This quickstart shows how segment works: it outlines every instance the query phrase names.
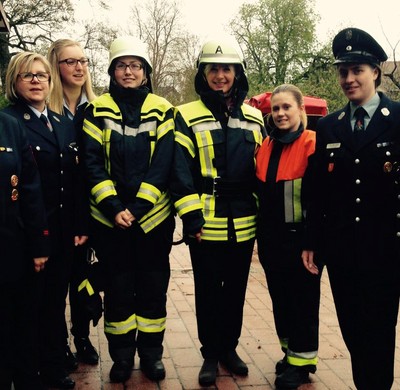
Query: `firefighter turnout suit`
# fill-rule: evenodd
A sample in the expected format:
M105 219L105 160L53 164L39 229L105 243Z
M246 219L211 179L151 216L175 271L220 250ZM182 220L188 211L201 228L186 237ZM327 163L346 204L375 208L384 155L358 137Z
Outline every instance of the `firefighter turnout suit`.
M239 99L234 107L229 111L217 93L208 92L199 100L177 107L176 122L176 145L174 169L174 179L171 185L175 208L183 221L184 234L189 245L194 274L196 310L199 338L202 345L201 351L204 358L217 358L229 351L235 351L241 331L243 310L248 275L256 233L257 200L253 191L255 176L255 152L262 143L263 131L263 119L260 111L243 103L243 99ZM201 243L190 237L202 228Z
M91 194L92 244L101 267L104 284L104 303L105 333L108 340L110 355L114 362L127 361L132 363L136 349L141 359L161 360L163 349L162 343L166 324L166 295L170 274L169 259L175 220L167 187L173 155L174 141L173 107L166 100L149 92L147 88L129 89L129 96L122 93L113 95L111 90L91 102L86 110L83 128L84 132L85 163ZM136 218L130 228L122 229L114 225L114 216L127 208ZM90 289L90 278L83 284Z
M315 150L315 131L305 130L301 124L297 131L283 134L273 130L265 140L257 154L257 192L260 204L260 210L257 233L257 244L259 259L264 269L273 306L275 325L282 349L285 353L285 361L294 366L307 366L310 372L315 372L317 361L319 317L320 283L321 274L313 275L304 268L301 257L304 234L305 210L307 195L307 174L308 158Z

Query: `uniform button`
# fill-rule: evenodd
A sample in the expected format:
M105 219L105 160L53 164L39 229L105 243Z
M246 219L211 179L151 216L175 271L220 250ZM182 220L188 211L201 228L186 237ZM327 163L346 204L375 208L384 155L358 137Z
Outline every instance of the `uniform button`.
M63 208L63 204L60 204L60 208Z
M360 198L356 198L356 203L360 203L361 201L361 199Z
M360 217L356 217L355 220L355 222L360 222Z
M356 179L355 183L358 184L362 183L361 182L361 180L360 179Z
M359 159L355 159L355 164L359 164L360 162L360 160Z
M400 232L397 232L396 235L398 237L400 237Z
M400 213L397 213L396 217L399 218L400 218Z
M391 155L390 151L386 151L386 156L391 156Z
M60 190L63 192L64 190L62 186Z
M61 173L62 176L63 174L63 170L62 169L60 173Z
M63 156L63 155L64 154L60 153L60 158L64 157Z
M333 157L334 155L334 153L332 151L330 154L330 157Z

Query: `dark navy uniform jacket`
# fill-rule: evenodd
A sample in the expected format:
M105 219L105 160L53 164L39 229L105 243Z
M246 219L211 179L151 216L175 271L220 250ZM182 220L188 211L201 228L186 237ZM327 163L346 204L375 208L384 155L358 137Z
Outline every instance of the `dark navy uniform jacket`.
M25 273L34 269L33 257L47 257L50 251L46 217L41 188L39 173L30 148L25 132L15 119L0 112L0 252L0 259L2 270L0 274L0 285L5 282L12 282L18 279Z
M362 137L362 141L355 141L350 122L350 105L319 120L316 132L316 152L313 157L312 168L317 178L314 182L312 193L313 199L308 209L309 242L305 249L324 249L320 259L327 263L346 264L357 262L361 265L364 272L371 272L371 278L379 274L390 275L393 266L397 267L400 260L399 254L400 234L400 193L398 165L400 161L400 103L390 100L384 94L379 93L381 101Z
M17 117L27 130L27 135L40 171L43 192L52 244L53 253L61 253L67 248L72 251L73 245L73 239L75 235L88 235L87 220L87 197L82 187L80 176L78 150L75 131L72 120L48 110L48 118L53 128L52 132L44 125L33 111L24 102L19 102L4 109L5 112Z

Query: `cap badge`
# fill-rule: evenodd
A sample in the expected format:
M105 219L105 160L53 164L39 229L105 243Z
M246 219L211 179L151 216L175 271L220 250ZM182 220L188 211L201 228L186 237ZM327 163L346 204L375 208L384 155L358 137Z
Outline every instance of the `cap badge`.
M347 40L351 40L352 38L352 30L350 29L348 29L345 34L345 39Z
M346 46L346 51L351 51L352 50L352 46L351 45L347 45L349 46Z

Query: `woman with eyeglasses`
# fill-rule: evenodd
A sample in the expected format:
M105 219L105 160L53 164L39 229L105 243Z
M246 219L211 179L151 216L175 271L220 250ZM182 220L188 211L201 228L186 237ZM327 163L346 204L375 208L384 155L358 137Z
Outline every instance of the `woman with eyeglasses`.
M106 276L104 287L104 330L108 341L109 353L114 363L109 374L112 382L124 382L129 379L134 365L134 358L137 350L140 360L140 369L150 379L156 381L163 379L166 374L162 360L164 335L166 324L166 295L170 274L169 255L171 248L175 223L168 187L174 147L174 130L173 107L167 100L152 93L151 78L152 67L144 44L133 37L121 37L114 40L110 47L108 72L110 76L109 93L104 94L91 102L85 112L83 140L85 167L91 193L91 241Z
M65 349L67 331L65 317L66 297L70 279L74 247L85 243L87 236L86 226L82 223L84 206L79 177L79 160L74 126L70 120L49 109L46 102L53 86L50 65L47 59L40 54L29 52L21 52L11 58L6 75L6 96L10 103L3 111L17 118L26 130L29 142L39 170L50 235L51 251L49 259L44 271L41 275L40 316L40 375L44 385L61 389L74 389L75 383L67 372Z
M59 114L67 117L74 122L78 145L78 151L81 151L81 140L84 110L89 101L93 100L96 96L93 90L89 69L89 60L85 55L80 43L70 39L59 39L52 43L48 50L47 57L52 67L53 87L49 95L49 108ZM71 331L74 338L77 360L67 343L66 352L70 369L76 369L78 364L77 359L83 363L94 365L98 363L99 355L89 339L90 329L90 321L93 321L93 325L97 325L102 313L102 301L99 291L91 296L89 300L82 299L78 291L80 284L88 266L86 259L89 249L89 241L84 245L76 246L74 253L72 277L69 288L69 296L72 326ZM89 195L87 190L85 197L88 209L87 213L89 217ZM88 305L95 309L91 311Z

